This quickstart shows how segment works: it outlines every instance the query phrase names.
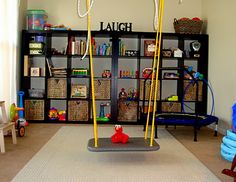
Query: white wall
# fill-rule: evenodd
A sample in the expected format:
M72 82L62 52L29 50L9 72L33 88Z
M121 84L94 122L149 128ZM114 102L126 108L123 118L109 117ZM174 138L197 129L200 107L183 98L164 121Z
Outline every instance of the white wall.
M204 0L202 9L204 18L206 18L208 23L207 26L207 32L209 35L209 78L213 86L215 95L215 111L216 115L220 118L219 128L224 130L231 127L232 117L232 106L236 100L236 86L235 82L236 74L235 68L236 64L235 53L236 45L235 47L236 39L236 25L235 21L236 13L235 9L236 5L236 1L234 0L220 1L222 0Z
M154 31L153 27L154 7L154 0L94 0L94 6L91 12L92 30L100 30L100 22L129 22L133 23L133 31ZM49 16L48 21L53 24L63 24L73 29L82 30L86 30L86 26L87 18L79 18L77 14L77 1L75 0L33 0L28 0L28 9L43 9L47 11ZM166 32L173 32L173 22L174 18L188 17L192 17L201 16L201 0L188 0L184 1L181 5L178 4L179 0L166 0L165 7L164 22L164 26L163 30ZM81 11L84 12L86 0L81 0Z

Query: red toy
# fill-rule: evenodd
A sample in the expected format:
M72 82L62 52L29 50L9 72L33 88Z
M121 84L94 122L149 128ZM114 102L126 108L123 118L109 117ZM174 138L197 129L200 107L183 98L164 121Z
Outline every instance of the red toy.
M153 76L152 69L153 68L144 68L143 71L143 78L149 78L147 77L152 78L152 74ZM151 73L152 73L151 75L150 73Z
M113 135L112 135L111 139L113 143L124 143L124 144L128 142L129 137L128 135L123 133L123 129L121 125L115 125L115 129L116 133Z
M224 174L228 176L230 176L234 178L234 182L236 182L236 171L234 170L236 166L236 156L235 154L233 161L231 165L231 168L229 169L225 169L221 172Z

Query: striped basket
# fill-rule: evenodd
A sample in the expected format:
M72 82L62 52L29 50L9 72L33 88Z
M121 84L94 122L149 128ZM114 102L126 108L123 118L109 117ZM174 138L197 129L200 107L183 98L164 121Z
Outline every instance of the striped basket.
M176 33L187 34L200 34L202 28L203 22L202 20L194 20L188 19L184 20L178 19L180 20L174 19L174 28Z

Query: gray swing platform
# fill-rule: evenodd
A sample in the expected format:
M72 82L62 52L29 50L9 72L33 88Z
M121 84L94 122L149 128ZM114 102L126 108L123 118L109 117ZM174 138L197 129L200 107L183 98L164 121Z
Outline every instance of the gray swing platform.
M111 138L99 138L98 141L98 147L95 147L94 144L94 138L93 138L88 141L88 145L87 147L89 151L94 152L133 152L138 151L142 152L147 151L157 151L160 147L158 143L154 140L153 141L153 146L150 146L150 139L146 139L146 140L142 137L136 137L132 138L129 138L128 142L124 144L122 143L112 143Z

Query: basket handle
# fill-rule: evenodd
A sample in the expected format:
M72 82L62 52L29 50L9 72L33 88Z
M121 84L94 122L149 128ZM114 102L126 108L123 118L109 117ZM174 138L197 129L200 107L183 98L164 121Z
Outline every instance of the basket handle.
M175 17L174 19L174 23L177 24L178 24L178 21Z

